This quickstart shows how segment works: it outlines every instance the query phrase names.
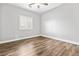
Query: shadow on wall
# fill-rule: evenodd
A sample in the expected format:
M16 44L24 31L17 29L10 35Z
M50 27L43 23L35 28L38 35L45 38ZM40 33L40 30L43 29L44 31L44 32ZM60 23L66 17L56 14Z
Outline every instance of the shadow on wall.
M44 25L45 27L45 31L46 33L50 33L50 34L54 33L54 34L59 32L60 30L60 26L61 26L60 22L59 22L55 20L48 20L50 21L46 21Z

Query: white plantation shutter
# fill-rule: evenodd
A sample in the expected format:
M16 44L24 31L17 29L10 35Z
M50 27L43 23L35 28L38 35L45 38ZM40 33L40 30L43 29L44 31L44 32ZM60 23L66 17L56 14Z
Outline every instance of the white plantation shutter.
M32 21L32 17L28 16L26 16L20 15L19 18L19 29L22 30L31 30L33 26Z

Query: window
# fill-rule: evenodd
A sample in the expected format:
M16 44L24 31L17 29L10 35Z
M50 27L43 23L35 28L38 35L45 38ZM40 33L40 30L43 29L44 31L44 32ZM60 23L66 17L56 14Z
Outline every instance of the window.
M19 18L19 29L22 30L31 30L32 28L32 24L33 26L32 21L32 17L28 16L20 15Z

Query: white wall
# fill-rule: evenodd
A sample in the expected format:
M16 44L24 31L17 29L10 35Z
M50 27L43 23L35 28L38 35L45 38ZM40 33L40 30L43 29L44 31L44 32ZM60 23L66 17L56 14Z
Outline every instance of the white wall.
M52 11L49 11L46 13L42 15L42 16L41 23L42 21L41 27L41 31L42 35L46 35L49 36L62 38L68 40L79 42L79 4L75 3L71 3L69 4L64 4L61 6L51 10Z
M40 19L39 21L40 17L39 19L40 16L37 14L24 9L22 9L18 7L11 5L7 4L3 4L1 17L3 18L1 20L0 18L1 22L1 29L2 29L1 33L2 31L1 36L2 34L0 41L11 40L21 38L32 36L41 34L40 33L40 29L39 31L40 25ZM18 24L19 20L19 17L18 16L20 15L33 16L33 29L31 30L19 30L19 22Z
M0 38L0 40L2 36L1 35L2 34L1 27L1 20L2 8L2 4L0 4Z
M13 6L8 4L4 4L1 6L0 4L0 39L1 37L0 41L3 41L16 39L26 37L37 35L40 35L41 32L41 35L53 36L61 38L68 40L76 41L79 42L79 4L64 4L61 6L51 10L52 11L49 11L46 13L42 15L41 15L41 19L40 16L40 15L37 14L33 12L27 11L29 10L22 9L18 7ZM25 30L23 31L19 30L18 26L19 28L18 22L19 18L18 20L18 15L24 15L33 16L34 17L33 22L33 30ZM41 28L40 26L41 24Z

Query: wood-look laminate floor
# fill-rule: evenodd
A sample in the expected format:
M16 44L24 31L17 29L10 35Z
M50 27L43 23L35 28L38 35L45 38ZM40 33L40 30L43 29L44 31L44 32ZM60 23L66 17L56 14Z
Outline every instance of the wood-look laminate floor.
M69 43L64 42L53 39L42 37L41 36L37 37L28 39L21 40L13 42L2 44L0 44L0 56L79 56L79 46L77 45L76 45Z

